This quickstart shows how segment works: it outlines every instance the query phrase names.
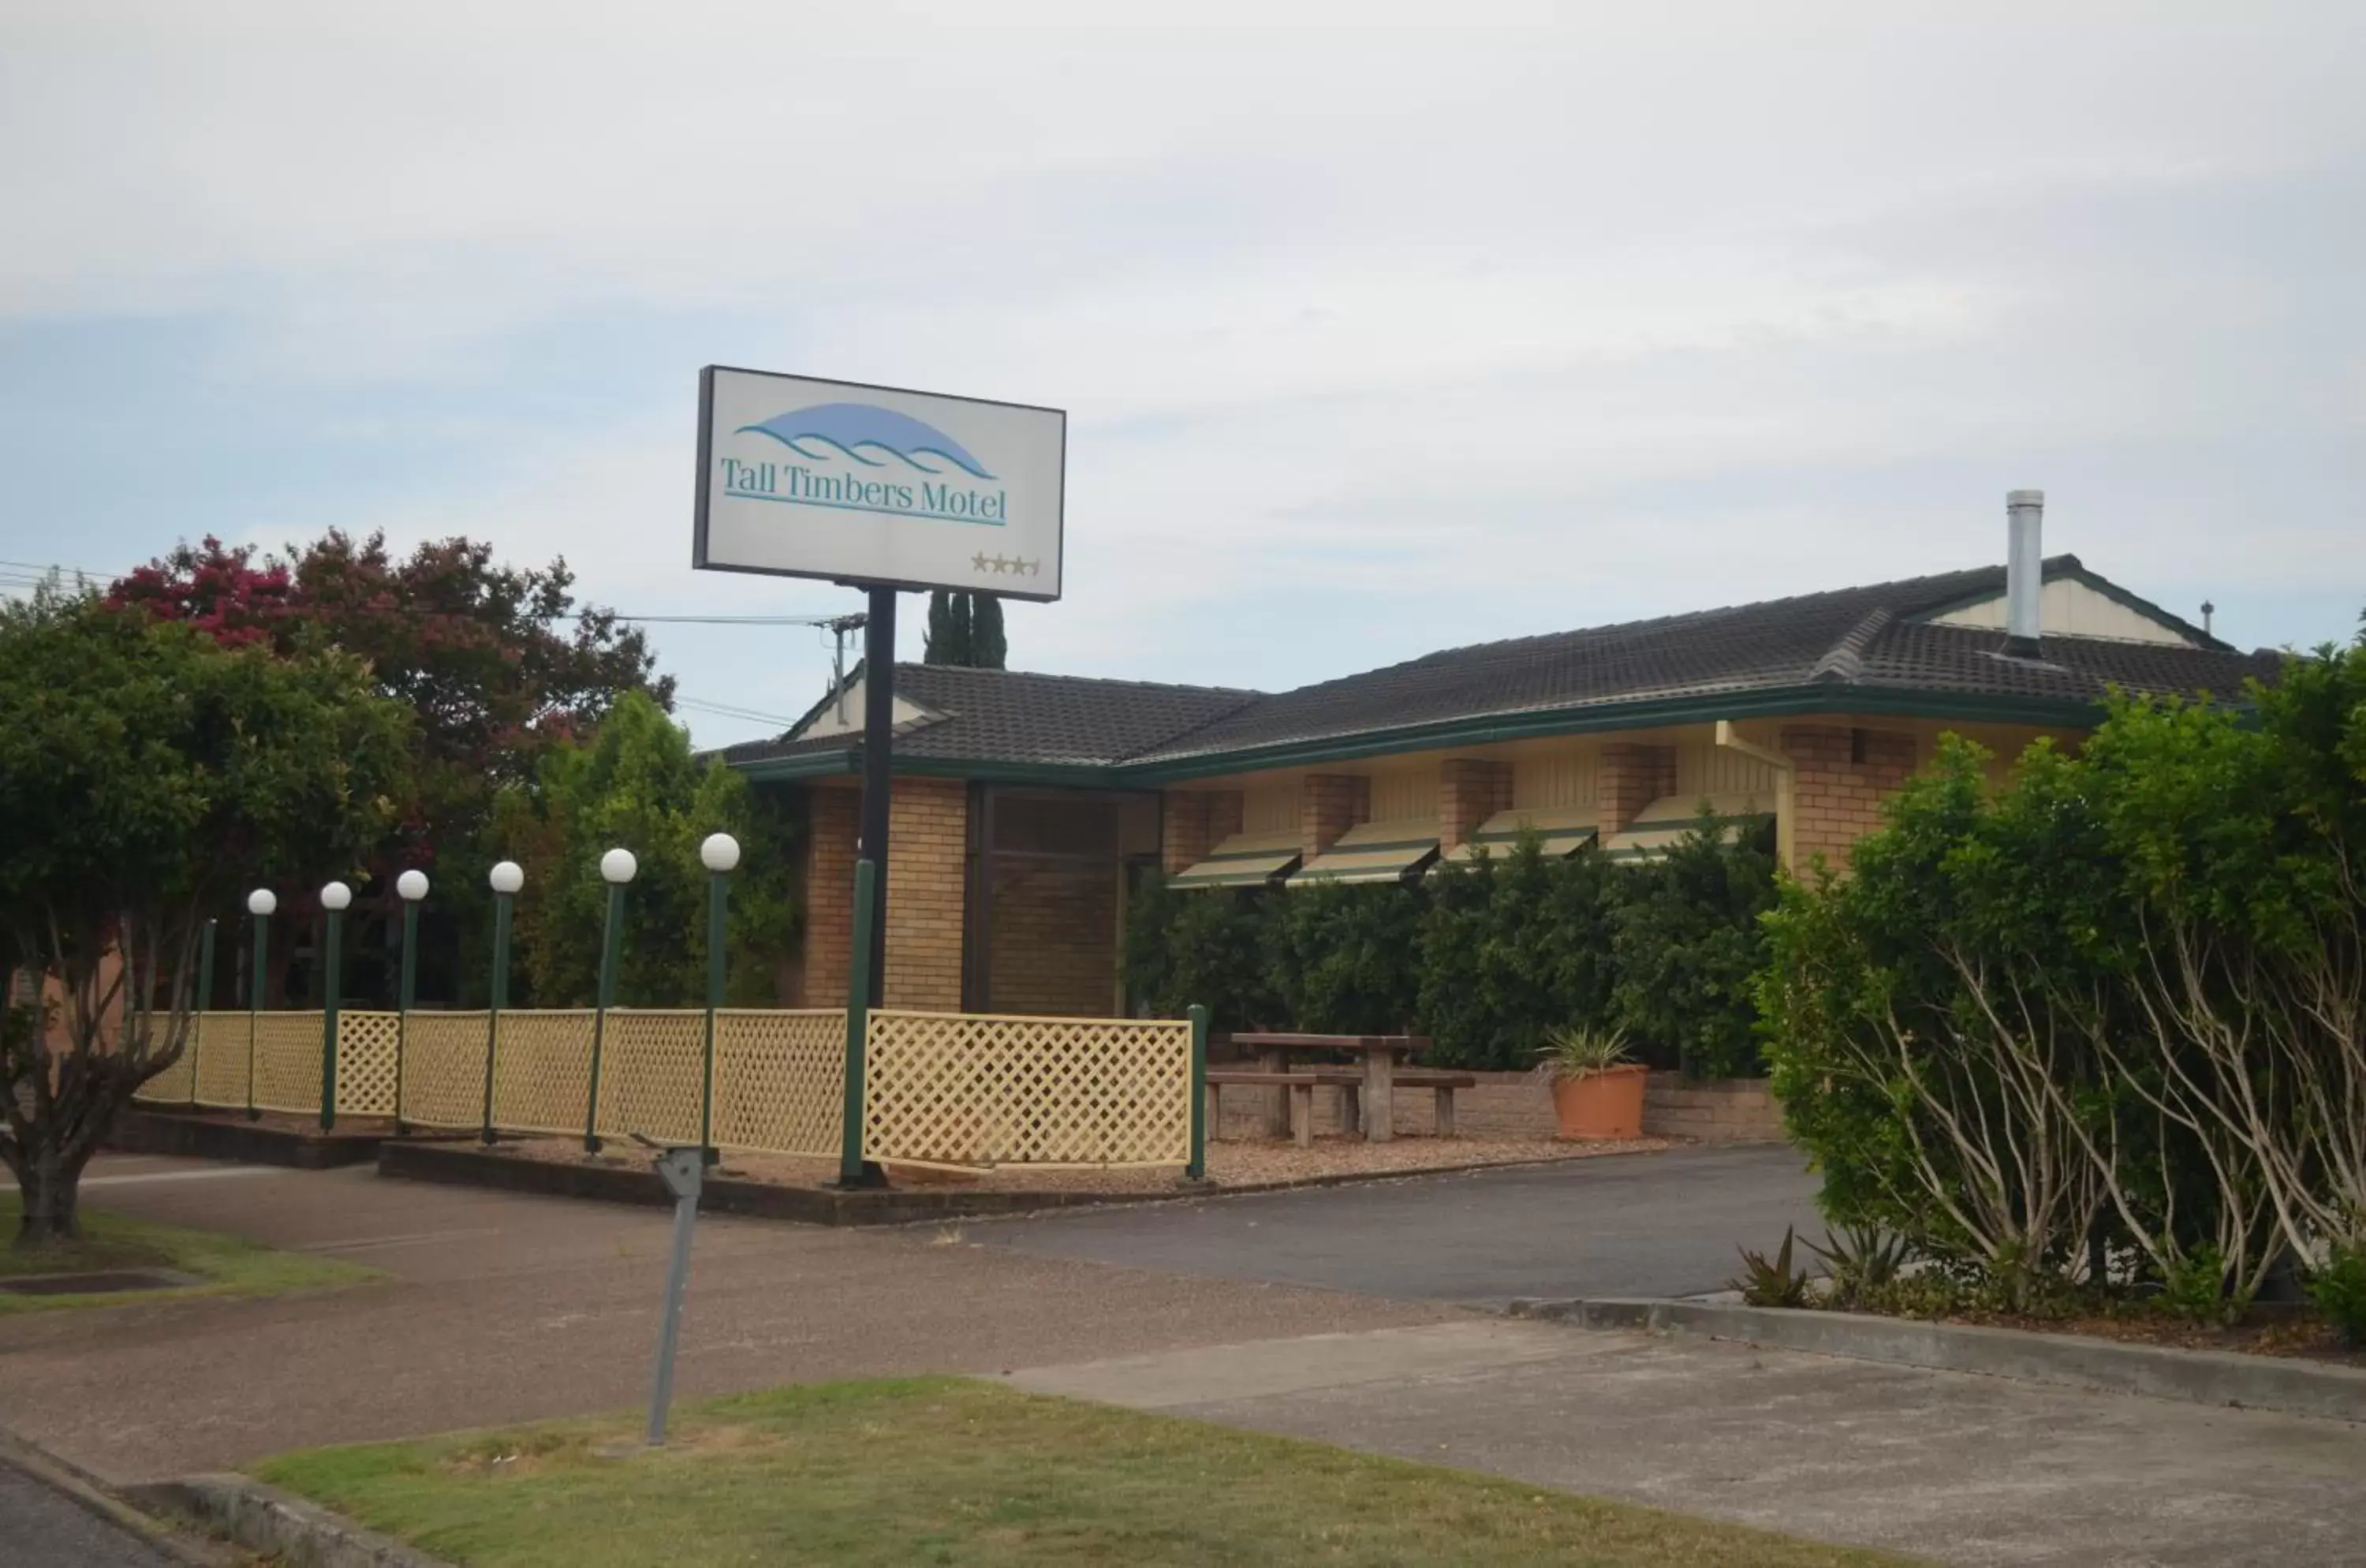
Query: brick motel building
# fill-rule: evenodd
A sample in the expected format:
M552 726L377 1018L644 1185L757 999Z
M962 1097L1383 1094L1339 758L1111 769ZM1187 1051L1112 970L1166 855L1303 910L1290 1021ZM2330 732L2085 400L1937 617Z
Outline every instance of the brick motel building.
M2063 556L2028 557L2041 637L2007 637L2008 570L2002 565L1441 652L1406 663L1279 694L911 664L897 667L885 1000L891 1008L1105 1016L1128 1010L1118 976L1127 900L1153 874L1184 886L1299 887L1316 878L1418 879L1438 862L1535 829L1551 852L1645 856L1680 836L1706 799L1723 816L1773 818L1783 863L1846 868L1854 840L1878 825L1880 807L1952 730L1986 746L2000 770L2040 735L2072 743L2099 719L2106 693L2239 694L2248 677L2274 677L2277 655L2242 652ZM801 840L807 933L783 986L789 1005L840 1006L846 998L861 771L861 669L783 737L721 753L760 786L802 794L809 829Z

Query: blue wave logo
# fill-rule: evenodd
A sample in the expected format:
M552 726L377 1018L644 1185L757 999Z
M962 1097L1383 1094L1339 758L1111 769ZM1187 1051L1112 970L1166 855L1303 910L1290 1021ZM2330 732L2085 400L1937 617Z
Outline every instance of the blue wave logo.
M739 427L738 434L759 433L770 436L808 460L822 461L827 453L808 448L810 444L834 449L853 461L872 468L887 468L891 458L927 475L941 476L948 464L983 480L996 478L957 442L928 423L885 408L852 402L833 402L784 412L763 422Z

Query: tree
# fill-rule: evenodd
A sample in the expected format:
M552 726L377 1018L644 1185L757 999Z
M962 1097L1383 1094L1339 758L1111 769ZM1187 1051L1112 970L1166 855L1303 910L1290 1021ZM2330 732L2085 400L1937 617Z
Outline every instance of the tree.
M80 1174L112 1120L141 1085L175 1062L188 1035L200 929L257 874L349 877L391 824L408 788L411 716L377 692L362 660L328 649L277 658L254 637L215 637L50 588L0 609L0 919L8 962L51 976L63 995L58 1017L15 1018L0 1037L0 1150L24 1197L19 1246L76 1235Z
M112 585L108 600L189 627L227 647L265 646L284 658L329 648L365 659L381 692L409 705L416 716L416 766L394 828L366 859L377 894L368 907L381 919L392 911L391 873L416 864L447 886L479 886L493 857L482 846L498 791L534 781L543 755L595 725L622 693L645 690L660 708L670 705L672 681L656 676L645 636L598 607L577 611L564 558L538 570L496 565L490 544L454 536L395 557L379 533L357 541L333 529L316 542L257 560L254 547L185 544ZM483 914L474 901L445 906L460 918L452 937L474 952Z
M927 664L996 669L1006 668L1007 640L999 599L990 594L938 589L931 592L924 658Z
M617 996L626 1005L680 1007L704 997L706 874L697 858L698 844L710 833L726 830L740 840L743 854L731 888L730 985L734 1001L770 1004L773 995L772 967L795 934L790 873L791 828L778 810L754 794L745 778L715 760L698 761L684 732L646 694L624 696L587 741L558 746L546 755L534 785L508 787L497 807L493 841L527 871L517 915L520 954L533 1000L539 1006L587 1006L595 1001L607 893L597 865L604 852L620 846L634 852L639 868L627 891Z

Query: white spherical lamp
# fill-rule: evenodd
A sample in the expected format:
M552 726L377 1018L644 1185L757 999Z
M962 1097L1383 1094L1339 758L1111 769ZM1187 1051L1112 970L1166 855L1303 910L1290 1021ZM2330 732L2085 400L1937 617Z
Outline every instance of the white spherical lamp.
M517 893L522 887L524 878L523 868L515 862L506 860L497 863L490 870L489 880L491 888L498 894L509 895Z
M635 856L628 850L619 847L611 850L603 855L600 864L601 874L609 884L621 886L633 880L637 871L637 863Z
M707 837L702 841L699 852L702 863L711 873L727 873L735 869L739 862L741 851L738 840L727 833L717 832Z
M353 896L351 888L342 881L331 881L321 889L320 898L323 908L334 912L342 912L351 905Z
M400 897L409 902L416 903L423 899L430 890L430 882L425 874L416 869L409 869L400 874L396 882L396 889Z
M269 917L276 911L276 893L267 888L257 888L251 892L247 899L247 908L253 915Z

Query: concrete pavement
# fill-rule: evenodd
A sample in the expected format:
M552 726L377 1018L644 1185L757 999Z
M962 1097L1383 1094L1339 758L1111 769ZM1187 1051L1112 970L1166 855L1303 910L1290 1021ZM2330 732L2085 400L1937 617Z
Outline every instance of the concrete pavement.
M1208 1278L1251 1280L1403 1300L1498 1304L1523 1296L1677 1296L1717 1290L1738 1270L1737 1244L1772 1249L1788 1224L1820 1237L1803 1156L1786 1146L1696 1148L1314 1190L1245 1195L1132 1210L1110 1209L973 1224L966 1234L986 1247Z
M150 1157L97 1162L90 1206L336 1256L388 1270L385 1281L308 1295L28 1314L0 1319L0 1424L115 1482L157 1479L236 1465L284 1449L630 1407L646 1397L670 1224L665 1212L383 1180L365 1168L230 1178L231 1168ZM955 1245L939 1232L860 1233L715 1217L700 1221L676 1383L682 1398L806 1381L927 1371L977 1371L1336 1328L1436 1321L1438 1310L1226 1280L1192 1280Z
M2227 1568L2366 1564L2366 1431L2353 1426L1697 1341L1511 1321L1469 1319L1442 1325L1318 1336L1025 1371L1010 1380L1024 1389L1145 1408L1493 1473L1835 1541L1905 1551L1968 1568Z

